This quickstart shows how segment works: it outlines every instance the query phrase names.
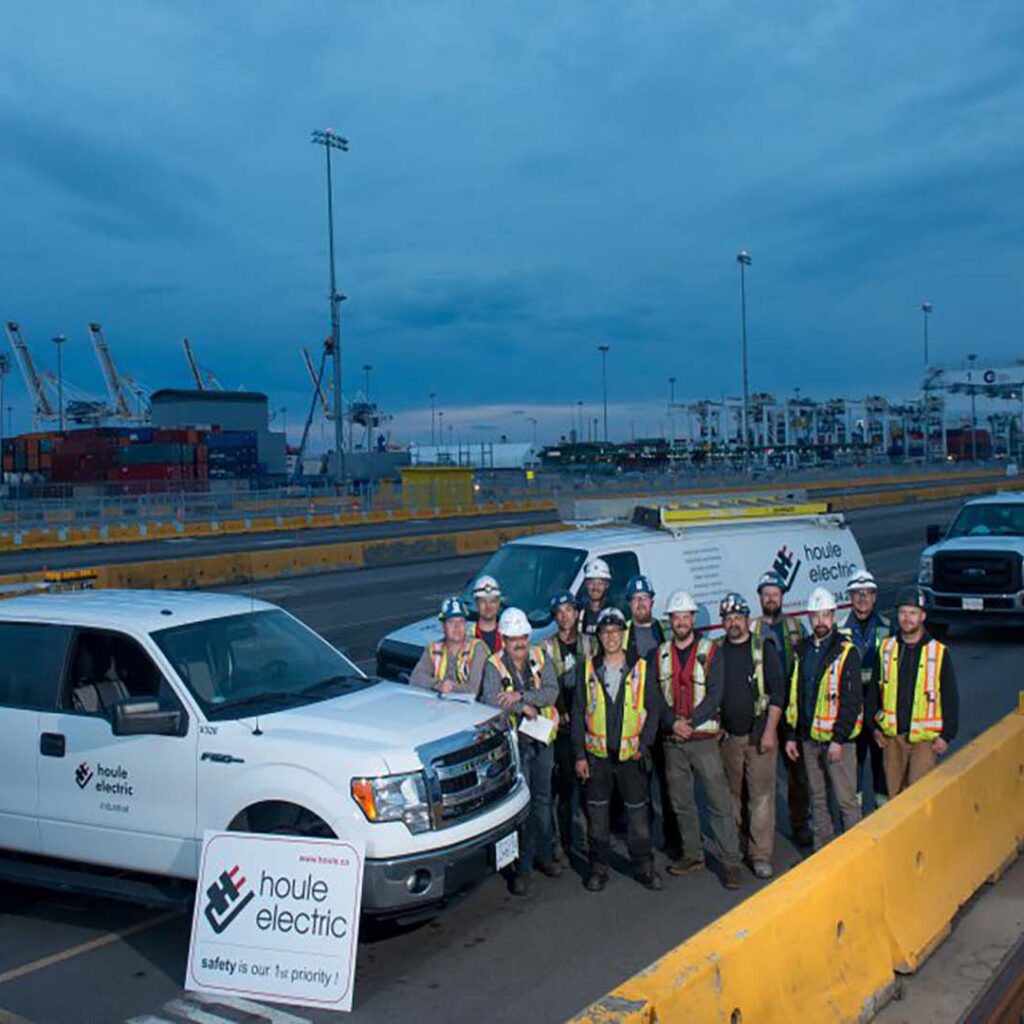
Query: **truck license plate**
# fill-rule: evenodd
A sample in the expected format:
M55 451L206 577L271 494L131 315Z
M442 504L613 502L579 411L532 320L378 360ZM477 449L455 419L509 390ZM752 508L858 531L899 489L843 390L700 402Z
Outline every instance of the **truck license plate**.
M495 846L496 868L499 872L514 862L519 857L519 848L518 835L515 831L498 840Z
M962 597L962 609L966 611L982 611L984 608L984 602L983 598L977 597Z

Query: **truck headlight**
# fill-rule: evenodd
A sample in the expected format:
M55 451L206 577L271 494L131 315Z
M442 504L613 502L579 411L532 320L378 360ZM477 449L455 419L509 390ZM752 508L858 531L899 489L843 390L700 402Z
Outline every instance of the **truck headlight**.
M918 584L931 585L933 582L933 557L929 555L924 555L920 561L918 575Z
M369 822L380 822L403 821L413 834L426 832L432 827L424 777L421 772L373 778L354 778L351 783L351 794Z

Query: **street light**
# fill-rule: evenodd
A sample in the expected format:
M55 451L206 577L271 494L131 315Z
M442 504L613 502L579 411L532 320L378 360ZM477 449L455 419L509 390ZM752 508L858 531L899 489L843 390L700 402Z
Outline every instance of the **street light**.
M601 354L602 360L602 374L603 408L604 438L606 445L608 442L608 423L607 390L606 359L610 348L609 344L598 345L598 350ZM595 429L595 441L596 439L596 427Z
M924 354L924 364L926 368L929 364L929 344L928 323L929 317L933 310L933 305L929 302L923 302L920 307L922 312L923 326Z
M538 421L536 417L530 416L525 418L532 424L532 440L533 448L536 449L538 440L537 431Z
M675 441L675 422L674 418L675 396L675 386L677 378L673 376L668 377L669 389L669 418L672 444L674 445Z
M443 446L444 440L444 415L443 411L438 412L439 428L439 444Z
M57 349L57 370L59 431L62 435L64 431L64 414L63 391L62 368L62 348L67 339L65 335L59 334L52 339Z
M4 385L6 376L10 370L11 364L10 357L5 354L0 354L0 487L4 483L3 450L3 419L4 397Z
M928 397L929 383L927 376L927 371L929 364L929 346L928 323L933 307L931 303L926 301L921 303L920 309L922 313L923 329L925 378L923 385L923 427L924 457L925 461L930 461L931 450L930 445L930 418Z
M970 389L971 403L971 440L972 462L977 462L976 416L976 399L975 388L973 382L973 366L977 356L972 353L967 356L969 366L968 373L968 380Z
M436 392L430 392L428 396L431 403L431 445L436 446L435 435L435 408Z
M748 374L748 350L746 316L745 279L745 269L751 265L752 261L749 253L745 250L741 250L736 257L741 273L741 317L742 339L742 421L741 425L743 450L743 468L746 473L749 468L748 439L748 411L749 397Z
M340 327L340 304L346 298L337 291L336 280L334 234L331 152L333 148L348 153L349 145L347 140L339 136L331 129L316 130L311 133L311 143L322 146L325 150L330 274L330 303L334 405L335 444L337 459L337 482L340 487L344 487L345 473L343 435L342 374Z

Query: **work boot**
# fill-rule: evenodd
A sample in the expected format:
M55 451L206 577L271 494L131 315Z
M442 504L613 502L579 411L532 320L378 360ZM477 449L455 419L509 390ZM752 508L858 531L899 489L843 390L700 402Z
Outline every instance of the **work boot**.
M660 874L652 869L646 872L640 872L635 875L636 881L644 887L652 891L661 891L663 887L663 883Z
M539 860L535 862L535 868L548 877L554 879L560 878L564 871L563 865L557 861Z
M666 870L671 876L680 877L701 872L705 867L705 861L703 857L681 857L668 866Z
M813 847L813 833L811 829L808 825L804 825L794 831L793 841L796 846L801 849L809 849Z
M509 890L512 895L520 897L525 897L529 894L530 886L530 875L526 873L517 873L512 878L509 884Z
M585 884L586 889L591 892L600 892L604 890L608 882L608 875L607 871L600 869L592 869L588 878Z
M774 873L772 865L768 862L759 861L753 863L753 872L756 877L761 880L767 880L772 878Z
M742 878L739 864L729 864L723 866L722 882L724 887L728 890L738 890L741 886Z
M569 863L570 859L567 851L560 843L556 843L554 850L553 859L556 863L564 865Z

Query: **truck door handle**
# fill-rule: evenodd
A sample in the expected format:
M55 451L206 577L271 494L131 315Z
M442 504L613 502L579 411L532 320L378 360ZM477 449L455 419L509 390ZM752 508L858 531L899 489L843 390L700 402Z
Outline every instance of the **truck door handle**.
M56 757L64 757L66 752L66 739L63 734L51 733L42 733L40 739L40 752L43 756Z

